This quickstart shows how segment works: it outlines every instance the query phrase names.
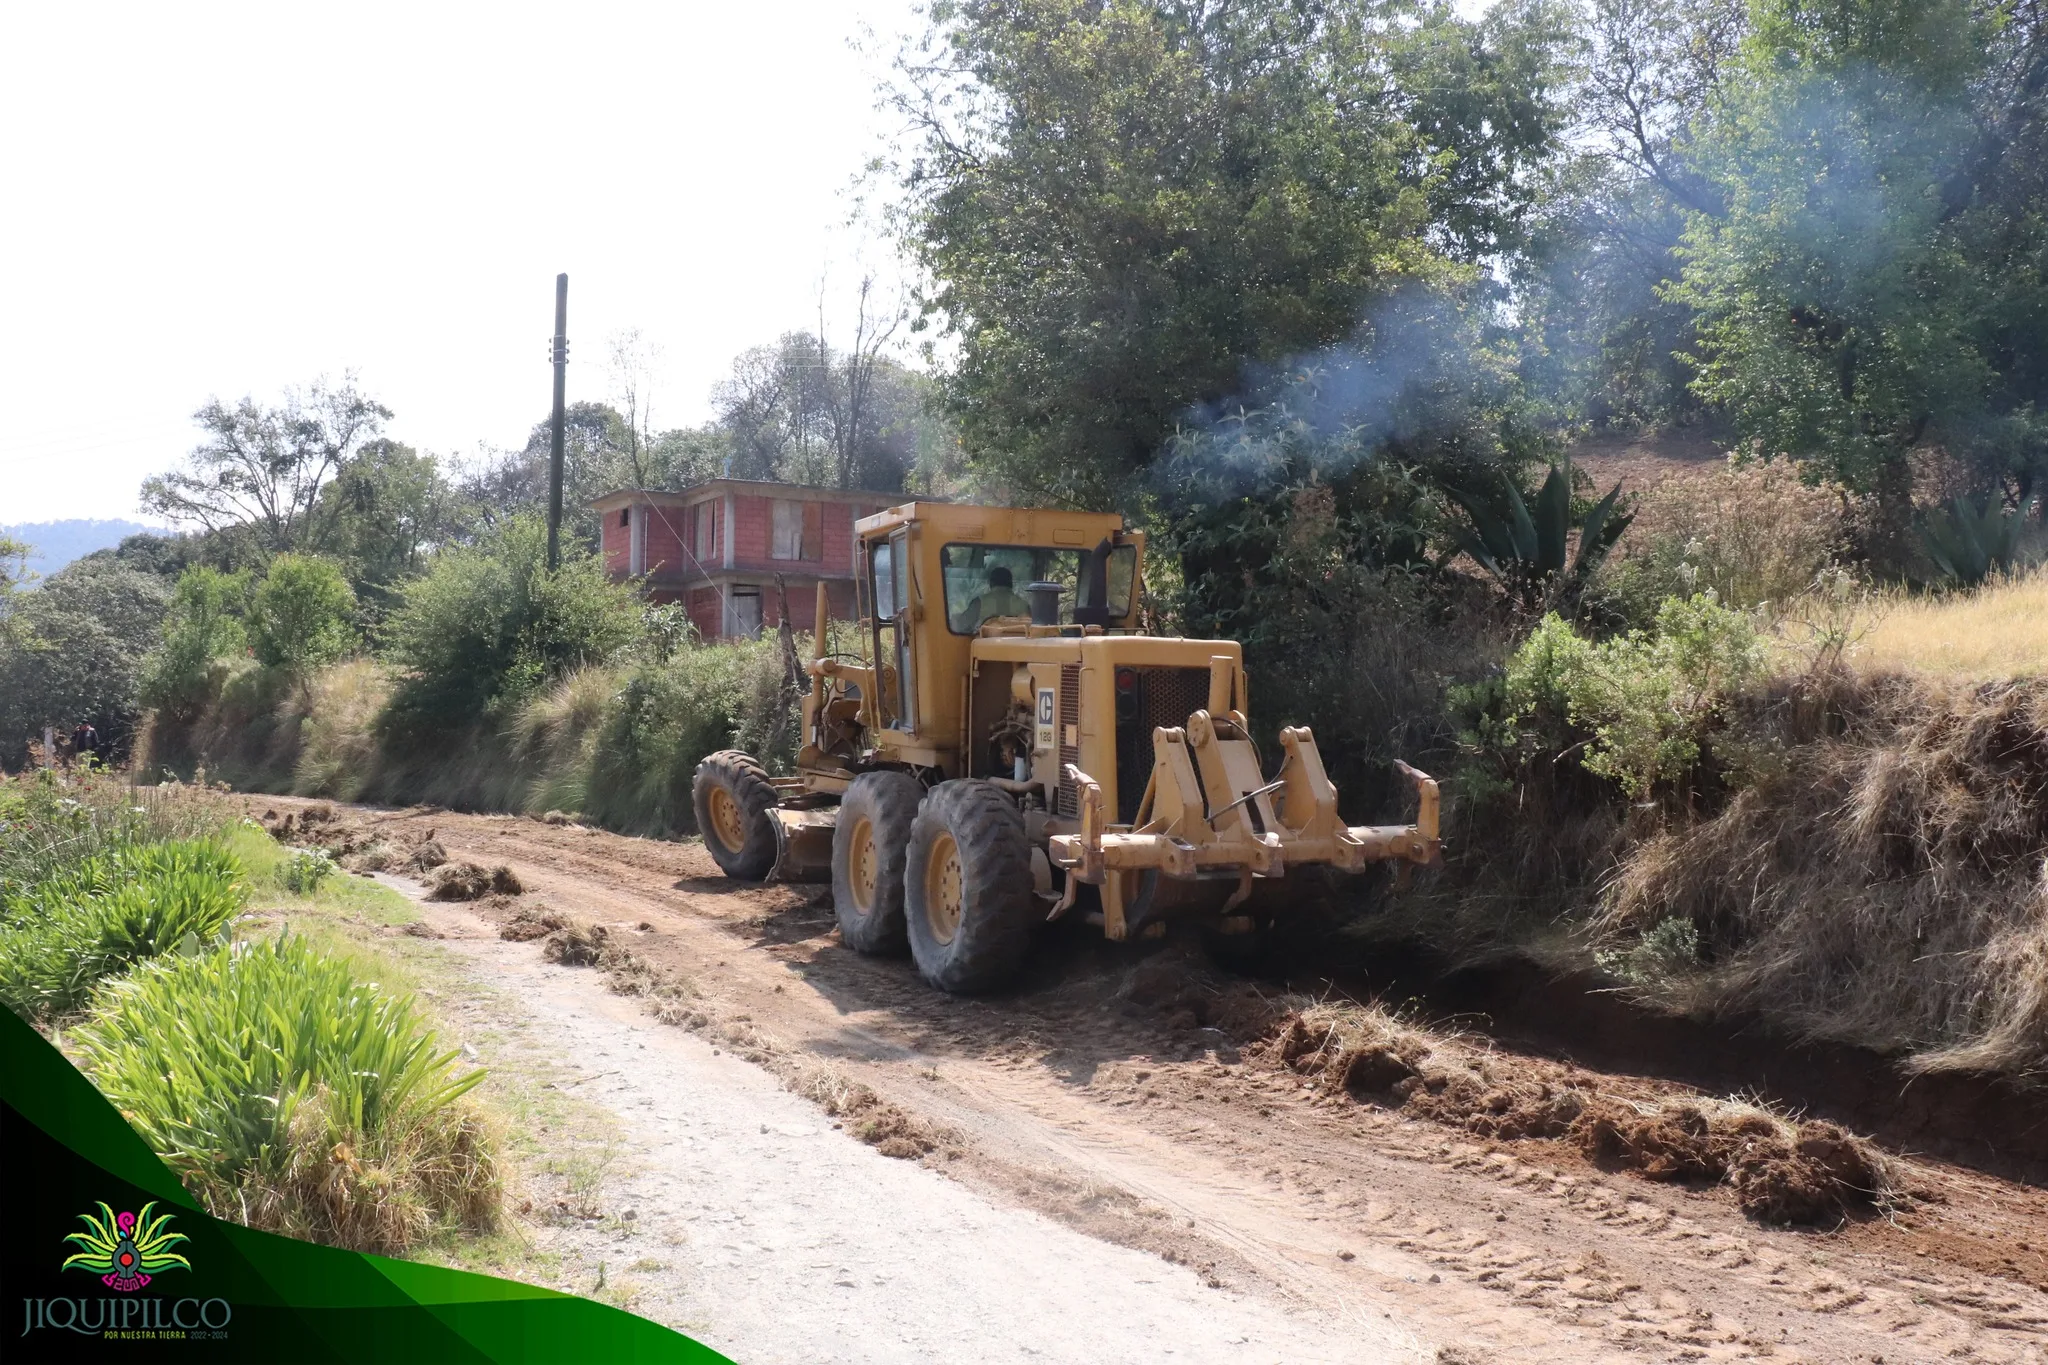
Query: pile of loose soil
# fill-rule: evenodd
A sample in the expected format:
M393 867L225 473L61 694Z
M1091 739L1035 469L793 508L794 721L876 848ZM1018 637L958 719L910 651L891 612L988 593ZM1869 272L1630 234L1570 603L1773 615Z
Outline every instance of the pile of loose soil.
M1602 1093L1586 1074L1475 1049L1459 1037L1439 1035L1376 1006L1345 1002L1315 1002L1296 1010L1262 1045L1267 1060L1319 1079L1326 1092L1384 1105L1497 1140L1563 1140L1607 1170L1630 1171L1652 1180L1729 1185L1744 1212L1767 1222L1813 1224L1863 1212L1902 1199L1896 1165L1865 1140L1830 1122L1792 1120L1746 1102L1695 1097L1631 1097Z
M259 823L279 843L321 849L347 870L366 873L402 869L418 873L431 870L447 862L447 854L429 829L423 837L409 837L392 830L338 815L334 806L319 802L294 812L267 809Z
M464 861L457 863L444 863L427 879L428 899L442 901L476 901L492 893L513 896L521 894L524 888L509 866L500 865L488 870L473 862Z

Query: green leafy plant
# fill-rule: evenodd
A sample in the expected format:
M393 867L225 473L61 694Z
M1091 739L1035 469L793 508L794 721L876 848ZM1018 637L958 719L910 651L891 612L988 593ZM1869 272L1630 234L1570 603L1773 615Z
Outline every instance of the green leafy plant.
M1491 688L1460 695L1485 709L1470 739L1477 745L1525 759L1547 751L1559 757L1574 752L1585 771L1617 782L1631 799L1643 800L1661 785L1676 784L1699 763L1703 741L1730 696L1763 675L1767 650L1751 616L1719 605L1708 593L1665 601L1652 631L1636 631L1597 644L1577 634L1562 617L1548 614L1508 662L1502 678Z
M1977 587L1997 571L2010 568L2020 560L2020 535L2038 500L2032 498L2015 512L2006 512L1994 495L1977 502L1960 495L1927 514L1920 527L1920 544L1927 557L1947 580L1962 587Z
M44 1018L79 1009L99 981L146 959L172 953L195 953L221 941L245 900L240 868L233 856L215 844L195 843L143 847L84 864L7 902L7 928L0 935L0 1001L28 1019Z
M279 866L277 873L278 880L286 889L297 895L312 895L327 878L339 869L327 852L316 850L299 850Z
M1622 487L1619 482L1574 525L1571 514L1571 478L1568 464L1554 466L1531 501L1511 478L1502 477L1498 494L1481 495L1451 489L1451 496L1467 514L1472 528L1460 534L1458 545L1524 606L1573 600L1633 519L1631 513L1616 511ZM1572 530L1579 531L1575 550L1570 543Z
M309 1233L346 1244L383 1249L404 1248L442 1220L488 1221L496 1201L495 1171L473 1120L455 1105L486 1073L454 1074L457 1052L440 1052L414 1000L360 980L346 963L316 953L302 939L283 937L153 963L105 987L91 1019L70 1034L93 1081L211 1209L263 1226Z

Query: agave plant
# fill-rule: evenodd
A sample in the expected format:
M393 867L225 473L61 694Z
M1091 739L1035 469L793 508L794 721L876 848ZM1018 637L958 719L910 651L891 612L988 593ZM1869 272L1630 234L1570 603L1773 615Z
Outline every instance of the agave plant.
M2039 499L2031 498L2014 512L2004 511L1997 498L1989 495L1979 503L1960 495L1928 514L1920 528L1921 547L1945 579L1964 587L1976 587L1995 571L2011 567L2020 558L2020 533Z
M1553 466L1532 502L1512 480L1502 477L1500 495L1484 496L1449 490L1471 520L1472 529L1461 535L1459 547L1525 605L1575 596L1613 547L1633 518L1633 513L1615 511L1621 490L1620 482L1589 511L1579 525L1576 551L1570 550L1571 514L1571 481L1568 463Z

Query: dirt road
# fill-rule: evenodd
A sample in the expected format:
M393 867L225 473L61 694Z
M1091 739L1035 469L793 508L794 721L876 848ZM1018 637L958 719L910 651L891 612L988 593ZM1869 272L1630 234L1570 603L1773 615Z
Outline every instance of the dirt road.
M433 833L453 858L512 866L528 891L515 899L431 912L452 953L502 985L503 1008L526 1015L529 1038L593 1079L582 1092L618 1114L632 1150L638 1215L680 1228L669 1291L635 1305L747 1360L824 1359L1587 1361L1599 1360L2012 1361L2048 1359L2048 1203L2038 1189L1924 1161L1913 1167L1915 1198L1902 1213L1819 1232L1766 1228L1744 1218L1726 1193L1600 1171L1562 1142L1498 1142L1314 1090L1184 1009L1151 1007L1131 986L1144 961L1108 947L1053 947L1016 994L983 1001L934 994L905 962L862 959L843 948L818 888L741 887L721 879L701 849L507 817L345 809L343 818L402 841ZM537 945L491 938L495 925L538 905L599 923L637 959L688 981L682 1028L662 1028L594 971L544 965ZM899 1140L865 1148L806 1098L855 1084L871 1087Z

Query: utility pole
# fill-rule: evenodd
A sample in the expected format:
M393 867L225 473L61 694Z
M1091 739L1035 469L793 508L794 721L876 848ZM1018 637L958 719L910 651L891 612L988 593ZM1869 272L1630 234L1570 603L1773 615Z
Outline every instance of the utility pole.
M562 516L565 432L565 376L568 348L566 333L566 315L568 276L561 272L556 282L555 326L551 347L551 360L553 367L553 402L551 424L550 495L548 525L547 564L551 574L559 567L559 533Z

